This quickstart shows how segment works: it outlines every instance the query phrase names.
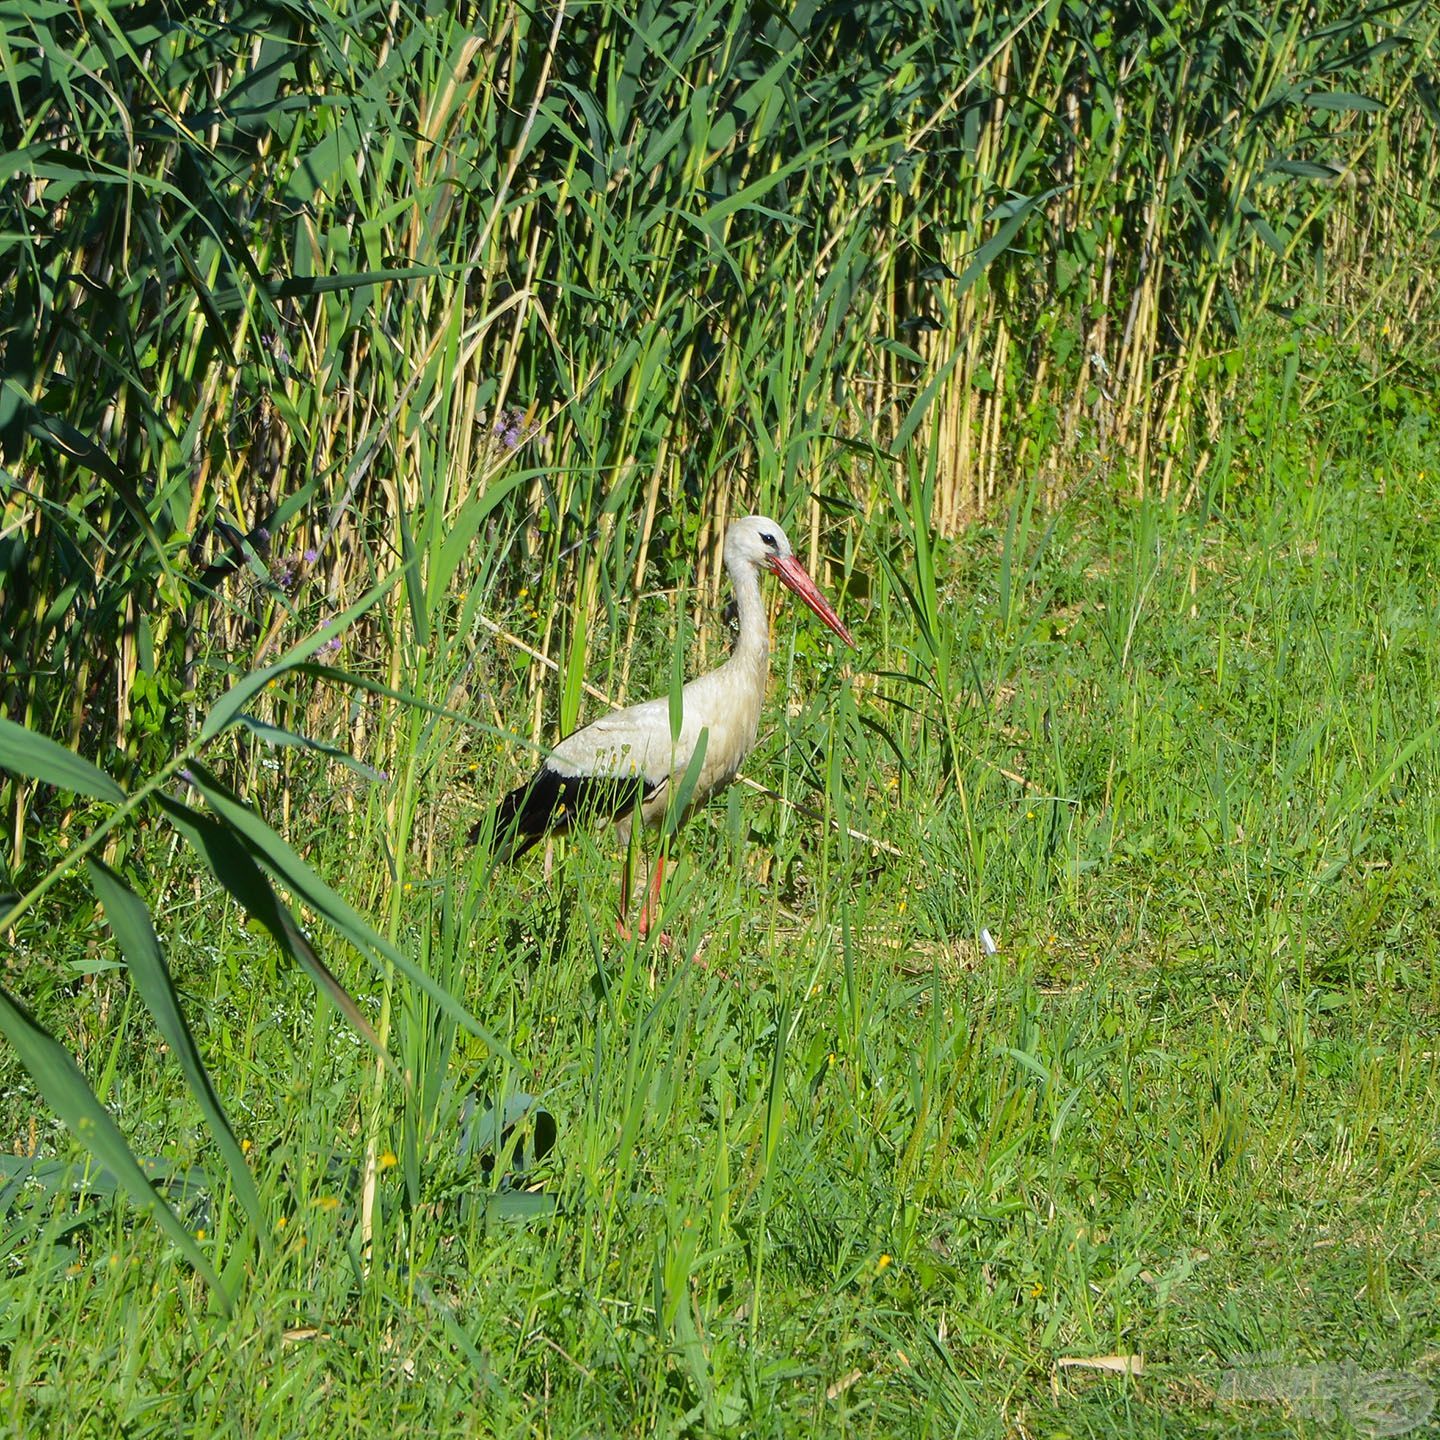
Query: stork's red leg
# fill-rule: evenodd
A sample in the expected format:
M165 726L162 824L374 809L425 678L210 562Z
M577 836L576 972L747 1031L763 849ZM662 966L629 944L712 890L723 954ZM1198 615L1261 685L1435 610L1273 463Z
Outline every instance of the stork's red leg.
M647 935L659 911L659 900L665 865L665 859L663 851L657 855L646 899L642 907L638 923L639 934L643 937Z
M638 919L636 931L642 940L647 937L659 911L660 893L663 878L665 861L663 853L657 856ZM616 928L621 939L628 940L633 936L627 921L630 902L630 870L627 864L622 872L620 911ZM662 931L658 937L662 945L668 948L672 942L668 934Z

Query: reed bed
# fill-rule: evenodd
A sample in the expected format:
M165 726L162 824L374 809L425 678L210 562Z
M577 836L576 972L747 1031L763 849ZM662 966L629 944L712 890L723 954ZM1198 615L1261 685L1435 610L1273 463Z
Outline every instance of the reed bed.
M3 27L0 449L0 884L3 1164L0 1412L16 1430L89 1424L138 1434L183 1424L158 1376L206 1433L325 1433L379 1420L436 1434L1145 1433L1216 1425L1221 1371L1296 1346L1430 1383L1435 985L1428 888L1437 842L1433 709L1440 17L1433 4L885 6L595 5L71 7L38 0ZM493 875L460 838L554 734L718 660L727 640L717 548L729 517L776 514L861 639L852 659L789 618L778 621L773 702L743 783L689 830L674 886L680 960L610 938L603 839ZM231 1364L236 1333L264 1367Z

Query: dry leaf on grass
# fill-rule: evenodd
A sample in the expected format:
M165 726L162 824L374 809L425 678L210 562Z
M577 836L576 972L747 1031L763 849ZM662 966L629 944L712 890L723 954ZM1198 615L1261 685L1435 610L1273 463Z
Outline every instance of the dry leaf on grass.
M1060 1371L1072 1368L1094 1370L1136 1377L1144 1373L1143 1354L1113 1354L1093 1357L1069 1356L1061 1357L1056 1360L1051 1383L1052 1394L1059 1394Z

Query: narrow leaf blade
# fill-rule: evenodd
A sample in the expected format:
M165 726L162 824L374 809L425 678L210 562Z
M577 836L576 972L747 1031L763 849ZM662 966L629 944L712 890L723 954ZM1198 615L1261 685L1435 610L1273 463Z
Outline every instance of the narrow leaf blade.
M198 765L192 767L193 780L217 815L236 832L254 858L284 882L287 887L320 914L373 963L376 955L393 965L451 1016L497 1055L510 1059L508 1051L455 997L370 926L357 911L332 888L279 835L208 772Z
M391 589L403 573L403 567L394 570L345 611L338 615L313 635L295 645L273 665L245 676L219 699L206 717L201 730L201 740L209 740L228 726L252 697L277 677L313 655L331 639L339 635L357 618L364 613Z
M284 953L301 966L382 1059L390 1058L356 1001L322 961L287 908L283 905L243 841L224 824L163 794L156 800L224 888L269 933Z
M127 798L124 790L111 777L74 752L52 740L6 718L0 718L0 768L68 790L98 799L121 803Z
M135 984L173 1055L177 1058L229 1171L236 1195L259 1234L263 1233L261 1201L246 1160L204 1064L182 1008L147 906L123 878L102 862L91 857L87 862L90 879L105 910L107 921L126 960Z
M153 1189L111 1115L95 1095L75 1059L5 991L0 988L0 1028L51 1109L62 1119L76 1141L113 1174L138 1207L150 1214L212 1288L228 1316L232 1302L211 1264L177 1214Z

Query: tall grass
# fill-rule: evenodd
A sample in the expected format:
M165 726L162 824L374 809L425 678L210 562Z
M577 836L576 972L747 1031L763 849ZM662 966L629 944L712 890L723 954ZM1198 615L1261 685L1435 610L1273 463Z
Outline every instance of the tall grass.
M777 792L887 842L900 856L740 789L686 830L667 915L676 953L613 940L610 854L586 838L546 879L542 859L489 877L432 818L461 786L486 799L508 779L497 762L474 781L446 716L402 711L415 779L359 784L321 755L296 755L295 841L432 976L505 1037L513 1066L411 983L390 986L390 1047L401 1071L376 1090L372 1055L273 960L216 883L140 836L173 971L255 1177L268 1249L250 1245L179 1069L154 1057L154 1035L85 918L24 931L38 1009L72 1041L139 1154L168 1157L177 1214L233 1288L236 1319L223 1324L160 1236L122 1221L98 1176L34 1170L71 1152L41 1124L34 1158L2 1162L4 1421L17 1431L76 1424L94 1407L146 1434L184 1414L214 1434L282 1431L384 1424L436 1433L995 1434L1295 1429L1279 1404L1229 1412L1222 1376L1249 1357L1336 1368L1433 1384L1436 965L1428 916L1437 843L1433 573L1433 433L1414 415L1364 452L1351 437L1357 409L1316 433L1325 471L1237 435L1232 463L1192 507L1086 499L1046 514L1039 481L961 547L939 540L923 559L889 515L865 539L892 549L858 636L882 663L845 675L802 623L777 625L774 698L751 769ZM388 988L344 949L326 956L375 1024ZM435 618L432 694L450 690L471 660L447 640L455 608ZM1255 420L1271 430L1286 421L1281 378L1249 392ZM7 1057L7 1134L36 1111ZM660 614L641 630L658 673L668 666ZM932 585L950 648L919 619ZM408 792L414 795L410 851L393 849Z
M1151 1184L1209 1196L1253 1136L1236 1046L1217 1045L1203 1125L1174 1120L1202 1065L1147 1046L1140 999L1117 1001L1143 1039L1118 1036L1093 992L1053 1026L1030 989L1153 932L1188 955L1206 934L1235 961L1242 1013L1303 1069L1317 1021L1312 952L1374 923L1393 892L1358 879L1336 914L1327 887L1373 845L1417 874L1434 832L1427 799L1400 828L1383 811L1401 776L1428 786L1431 732L1401 735L1428 624L1416 591L1384 607L1366 567L1409 564L1394 506L1426 507L1423 484L1384 498L1382 555L1341 539L1369 457L1393 488L1433 417L1437 26L1433 6L959 6L768 9L725 4L332 11L263 5L178 19L147 7L27 6L4 32L3 507L0 552L6 883L0 922L25 964L0 993L10 1040L77 1132L137 1086L130 994L102 967L68 1013L55 992L95 958L48 952L62 917L95 946L95 894L214 1141L199 1226L178 1182L155 1212L227 1302L251 1265L372 1325L400 1298L435 1315L468 1385L492 1363L434 1285L461 1285L433 1206L464 1209L470 1258L498 1269L530 1332L595 1287L613 1306L556 1333L617 1367L654 1419L681 1393L690 1424L718 1430L783 1407L785 1383L748 1360L808 1269L867 1297L896 1259L947 1277L1021 1184L1084 1211L1082 1178L1125 1190L1098 1148L1066 1171L1067 1135L1131 1132L1130 1066L1146 1069L1184 1142L1142 1158ZM719 653L717 541L731 515L774 512L863 627L858 674L801 630L775 656L782 707L751 762L773 801L732 791L722 824L674 878L683 954L709 939L715 983L606 943L605 904L583 864L538 897L528 872L479 880L455 839L556 726L670 681ZM1124 1326L1084 1300L1134 1283L1083 1246L1036 1261L1015 1229L985 1261L1008 1287L1066 1283L1077 1306L1023 1343ZM1347 578L1277 562L1206 597L1210 526L1255 526L1263 553L1321 543ZM164 920L223 1026L239 1078L209 1094ZM265 930L379 1054L361 1060L248 942L241 915ZM836 1353L914 1354L903 1302L863 1323L837 1309ZM489 1227L555 1209L596 1219L575 1241L488 1253ZM1155 904L1142 870L1194 847L1217 866L1217 888ZM942 1344L922 1402L934 1423L974 1420L982 1377L947 1369ZM540 1198L525 1195L557 1101L568 1105L567 1170ZM278 1231L327 1201L320 1230L347 1258L320 1271ZM152 1201L116 1130L93 1182ZM241 1105L274 1127L255 1185L237 1154ZM518 1343L511 1421L551 1371ZM968 948L984 927L1021 949L1021 977ZM1390 956L1376 970L1431 1004L1419 964ZM742 1003L725 976L787 955ZM1339 651L1312 618L1340 595L1346 617ZM1180 713L1189 699L1235 712L1214 732ZM43 1175L36 1141L3 1204ZM9 992L66 1035L83 1075ZM1104 555L1077 533L1075 515L1114 535ZM652 1257L643 1301L627 1275L639 1247ZM622 1203L633 1191L663 1217L654 1232ZM953 1232L934 1218L955 1194L970 1208ZM1322 697L1302 724L1294 687ZM274 1015L235 996L282 996Z
M1427 4L1313 10L1052 6L777 12L718 4L421 14L403 6L341 18L281 7L180 24L138 11L29 7L9 35L4 391L6 714L141 766L161 755L194 687L213 694L216 665L249 666L410 547L521 465L534 472L501 497L460 561L529 591L546 617L545 652L573 651L623 591L687 572L699 550L702 593L716 594L716 537L737 509L775 510L802 532L812 561L830 560L830 519L873 512L904 446L939 437L929 520L948 533L1022 473L1044 475L1051 499L1092 474L1141 493L1203 472L1256 316L1281 307L1307 354L1391 395L1414 382L1384 357L1383 326L1431 331L1426 266L1387 271L1399 237L1434 246L1435 102L1419 76L1435 55L1437 17ZM18 855L26 841L18 792L7 825Z

